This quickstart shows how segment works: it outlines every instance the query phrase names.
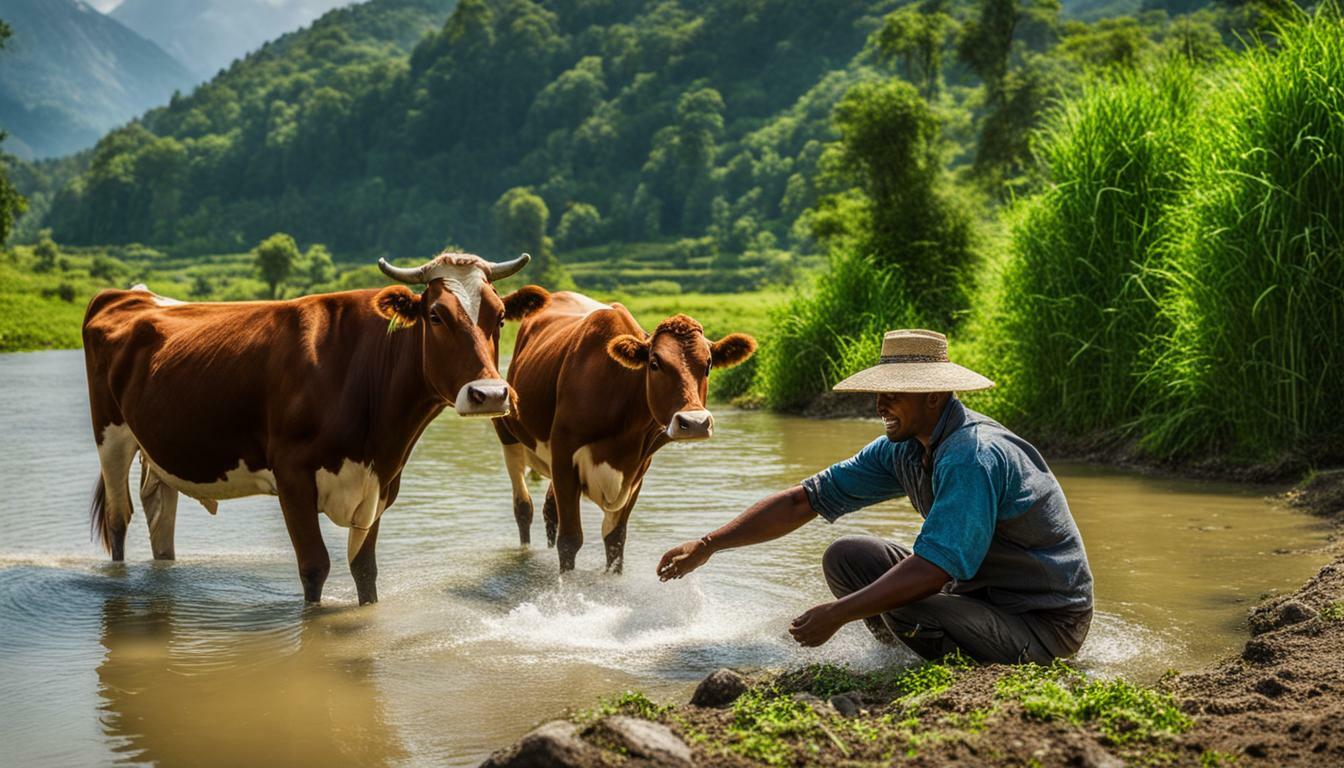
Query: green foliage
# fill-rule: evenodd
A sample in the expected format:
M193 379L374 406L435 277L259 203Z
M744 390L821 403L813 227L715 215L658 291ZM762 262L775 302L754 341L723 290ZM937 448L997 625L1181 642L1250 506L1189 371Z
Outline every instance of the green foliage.
M528 253L532 255L534 265L529 273L529 280L555 290L573 287L573 283L555 257L553 242L546 233L549 211L544 200L527 188L516 187L504 193L494 205L494 214L497 228L503 240L505 251L511 254Z
M1058 661L1047 667L1029 663L1016 667L996 683L996 695L1000 698L1019 702L1029 716L1047 720L1057 719L1081 725L1094 725L1114 743L1123 744L1183 733L1193 726L1193 721L1181 711L1173 697L1117 679L1105 680L1088 679L1066 664Z
M912 703L948 690L956 680L958 674L970 668L971 661L957 652L941 660L928 662L906 667L898 666L885 667L870 671L858 672L849 667L830 664L813 664L783 676L779 684L789 691L806 691L825 698L844 693L855 691L905 704Z
M945 0L927 0L919 5L908 5L886 16L881 26L869 39L869 45L875 49L880 60L888 64L901 62L905 79L920 85L924 97L932 102L938 98L942 85L943 53L949 37L958 32L957 22L942 10Z
M1344 601L1333 601L1322 608L1319 615L1326 621L1344 621Z
M254 250L256 268L260 277L270 288L270 298L277 298L279 294L279 287L290 275L300 257L300 252L293 238L286 233L276 233L261 242Z
M822 275L811 294L798 293L790 302L776 311L770 344L758 353L763 357L758 365L758 386L766 403L773 408L792 409L805 405L815 395L846 376L874 363L878 356L882 335L887 329L918 326L916 314L897 275L880 268L875 259L853 250L837 252L831 259L830 270Z
M43 273L55 271L58 266L60 254L59 248L52 238L50 231L44 231L33 250L35 261L33 268L35 272Z
M1043 193L1023 204L1012 227L1010 256L1003 275L1000 301L981 341L993 350L983 355L991 378L1010 385L1010 416L1021 422L1060 433L1083 434L1120 427L1137 415L1144 401L1134 391L1147 363L1143 352L1160 327L1155 311L1164 286L1153 277L1157 246L1171 235L1162 213L1184 199L1190 125L1197 84L1189 68L1175 63L1155 72L1122 74L1097 80L1052 112L1038 138L1038 154L1051 184Z
M574 203L568 207L560 219L555 238L559 246L566 249L583 247L595 244L600 238L603 224L600 213L595 206L585 203Z
M674 708L670 705L658 705L641 692L628 690L621 694L616 695L602 701L593 709L580 713L578 719L587 723L612 715L622 715L657 721L669 713Z
M1154 405L1143 443L1158 454L1188 455L1210 451L1262 458L1295 446L1340 447L1344 442L1344 344L1344 257L1344 20L1328 6L1308 21L1281 28L1275 48L1257 47L1240 56L1228 82L1210 92L1200 129L1187 138L1194 154L1187 204L1178 212L1167 271L1170 299L1163 304L1163 317L1171 326L1148 380L1164 392Z
M27 203L24 197L20 195L8 178L7 167L7 156L0 152L0 248L7 242L15 220L25 212ZM4 49L8 38L12 36L12 29L4 21L0 19L0 50ZM4 140L6 134L0 130L0 143Z
M823 200L814 216L814 230L822 241L871 253L883 269L898 276L918 315L926 322L946 328L969 307L970 278L976 265L973 224L966 206L949 191L942 163L941 123L935 113L907 82L892 80L882 83L860 83L835 106L834 120L843 140L829 150L834 163L830 177L837 182L846 177L856 179L863 194L856 202L852 192Z

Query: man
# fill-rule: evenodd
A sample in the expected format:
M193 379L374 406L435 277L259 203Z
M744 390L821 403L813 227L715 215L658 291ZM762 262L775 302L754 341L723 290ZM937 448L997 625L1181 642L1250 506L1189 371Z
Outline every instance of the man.
M949 361L945 336L926 330L899 330L885 334L880 363L836 384L835 391L873 392L887 433L852 456L784 491L766 497L714 532L668 551L657 566L661 580L680 578L706 562L715 552L779 538L819 515L827 521L872 504L906 494L925 520L912 548L870 536L845 536L832 543L822 559L825 577L837 600L816 606L793 620L789 631L802 646L821 646L845 623L862 618L879 640L898 639L927 660L958 650L983 663L1047 662L1075 653L1087 634L1092 615L1092 577L1081 538L1058 483L1036 448L999 424L963 406L954 393L992 388L991 380Z

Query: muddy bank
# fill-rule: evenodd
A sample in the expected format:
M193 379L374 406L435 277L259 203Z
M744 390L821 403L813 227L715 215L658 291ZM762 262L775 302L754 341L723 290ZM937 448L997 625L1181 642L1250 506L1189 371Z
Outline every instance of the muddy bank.
M490 758L489 766L558 765L787 765L962 764L1063 766L1176 765L1344 765L1344 544L1337 535L1329 545L1334 560L1295 592L1267 600L1251 612L1252 636L1240 654L1197 672L1167 675L1152 689L1119 680L1090 680L1065 666L977 667L956 659L910 668L861 673L828 666L745 677L722 671L704 683L691 704L654 703L634 692L548 724ZM1344 471L1317 474L1284 496L1284 501L1344 525Z

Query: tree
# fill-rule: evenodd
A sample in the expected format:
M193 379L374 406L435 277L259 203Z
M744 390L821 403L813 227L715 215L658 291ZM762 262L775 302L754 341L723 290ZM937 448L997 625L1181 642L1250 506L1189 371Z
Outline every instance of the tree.
M10 182L5 171L4 155L0 152L0 247L6 242L16 219L26 211L27 203L25 199ZM12 30L4 21L0 19L0 49L4 48L6 40L12 35ZM5 139L6 133L0 130L0 143Z
M945 0L928 0L920 6L906 6L886 16L881 27L870 36L869 43L884 63L902 62L906 79L921 86L926 100L936 101L942 86L942 64L943 50L949 38L957 29L957 22L942 10Z
M573 203L567 209L560 219L555 238L562 248L570 249L583 247L595 243L601 231L602 223L601 215L595 206L585 203Z
M549 211L544 200L526 187L515 187L503 193L494 206L494 215L499 239L510 256L519 253L529 253L535 261L534 271L538 281L552 288L572 286L572 281L554 257L552 239L546 235Z
M126 271L126 266L120 261L105 254L100 253L94 255L89 271L90 276L106 284L116 283Z
M880 83L862 83L853 87L835 107L833 120L842 138L831 150L827 173L835 179L857 181L860 195L851 189L825 198L814 212L814 230L819 240L840 241L864 254L871 254L879 266L898 274L921 318L945 327L952 325L969 304L970 275L975 265L974 231L969 207L950 193L942 160L941 120L911 84L895 79Z
M41 231L38 242L32 250L36 258L35 271L44 273L53 271L57 268L60 255L59 248L51 237L51 230L47 229Z
M314 287L329 283L334 279L335 269L333 261L329 251L324 244L313 244L308 249L296 270L299 274L305 290L310 290Z
M293 238L286 233L276 233L263 241L253 250L255 265L262 280L270 286L270 296L277 299L280 284L288 278L300 256L299 250Z

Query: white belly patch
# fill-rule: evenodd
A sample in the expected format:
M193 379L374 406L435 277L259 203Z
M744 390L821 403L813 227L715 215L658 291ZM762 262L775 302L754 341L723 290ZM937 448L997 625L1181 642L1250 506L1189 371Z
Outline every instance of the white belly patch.
M158 475L165 484L187 496L204 502L224 500L262 494L275 495L277 492L274 474L268 469L253 471L240 459L237 467L228 471L223 479L206 483L195 482L176 477L162 467L146 454L153 472ZM206 507L214 513L213 504Z
M360 464L345 458L337 474L320 468L315 477L318 510L329 517L337 526L367 529L376 521L381 511L379 502L380 481L370 465Z
M584 446L574 453L574 464L579 474L580 482L586 496L606 512L616 512L623 508L629 499L631 489L626 485L624 474L606 462L595 463L591 446Z

